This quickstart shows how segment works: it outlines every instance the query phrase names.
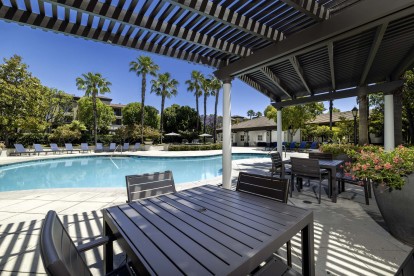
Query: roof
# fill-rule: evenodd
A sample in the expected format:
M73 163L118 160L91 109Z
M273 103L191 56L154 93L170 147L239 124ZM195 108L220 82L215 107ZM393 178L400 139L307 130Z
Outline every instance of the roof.
M232 125L231 127L232 131L255 130L274 130L276 127L276 122L273 120L263 116L261 117L254 118ZM222 128L220 128L219 131L222 131Z
M126 106L127 105L121 104L111 104L113 103L109 104L109 106L114 107L122 108Z
M243 0L197 0L105 1L92 0L88 2L77 0L56 0L24 1L0 1L0 19L32 27L128 48L150 52L216 68L215 75L224 81L236 77L275 101L275 106L302 103L304 99L317 101L354 96L361 92L388 92L403 84L397 81L405 70L414 63L414 28L410 28L414 23L414 1L410 0L278 0L247 1ZM338 90L356 86L355 90L344 92ZM365 86L375 82L376 86Z
M343 118L348 121L350 121L354 119L352 112L353 111L347 111L345 112L333 112L332 115L332 122L337 122L341 121L341 118ZM309 122L309 123L314 124L325 124L330 122L330 117L329 113L325 113L327 114L322 114L317 116L313 121Z

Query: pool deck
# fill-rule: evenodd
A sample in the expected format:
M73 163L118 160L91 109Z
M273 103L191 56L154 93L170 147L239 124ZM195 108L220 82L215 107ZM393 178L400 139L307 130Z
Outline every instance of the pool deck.
M323 193L321 205L318 204L311 185L308 189L293 195L288 204L314 210L315 234L315 247L316 275L393 275L406 257L411 249L394 238L383 228L383 222L374 198L370 200L370 206L364 204L363 190L359 187L349 185L346 192L340 194L337 203L332 203ZM55 189L0 192L0 275L22 275L45 274L37 245L42 220L48 210L56 210L76 244L85 243L101 235L102 231L101 209L126 202L126 192L124 188L79 188L77 189ZM271 165L270 159L253 158L233 161L232 177L234 184L239 171L267 174ZM144 156L193 156L221 154L221 151L170 152L156 151L140 151L123 153ZM74 156L103 155L106 153L77 154L53 154L25 157L0 157L0 165L29 160ZM94 275L102 275L102 247L86 253L85 257ZM300 236L292 240L294 268L300 272ZM177 185L178 190L206 184L221 185L221 176L217 178ZM236 148L232 152L243 153L260 153L265 151L255 148ZM115 246L116 260L119 264L125 258L119 247ZM307 156L303 153L288 153L288 157L292 155L299 156ZM277 252L283 257L285 252L283 247Z

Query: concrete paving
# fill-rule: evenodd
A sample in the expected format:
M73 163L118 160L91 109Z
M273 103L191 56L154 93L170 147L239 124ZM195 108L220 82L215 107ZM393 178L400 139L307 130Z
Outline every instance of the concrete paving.
M348 184L345 193L341 193L337 203L332 203L323 192L321 204L318 204L315 192L316 183L312 183L300 193L295 192L288 204L314 210L315 233L314 237L315 247L316 275L393 275L406 257L411 249L391 236L386 230L374 198L370 199L370 206L365 205L362 188ZM102 188L96 189L80 188L78 189L55 189L0 192L0 275L18 275L45 274L39 253L38 240L42 220L48 210L55 210L67 228L75 244L83 244L100 236L102 232L102 209L110 206L126 203L126 192L124 188ZM239 171L268 174L271 166L270 159L254 158L234 161L232 175L234 184ZM86 253L85 258L94 275L102 275L102 247ZM222 151L198 152L162 152L147 151L132 154L151 156L181 156L218 154ZM298 234L292 241L294 269L301 272L300 249L300 237ZM0 165L21 161L56 157L60 156L50 154L46 156L14 157L0 158ZM221 185L221 177L212 179L176 185L178 190L206 184ZM115 245L116 263L125 262L125 256L119 247ZM234 148L232 152L262 152L262 149L246 148ZM277 252L283 258L286 251L282 248ZM287 159L290 155L307 156L302 153L288 154ZM77 156L83 154L71 154Z

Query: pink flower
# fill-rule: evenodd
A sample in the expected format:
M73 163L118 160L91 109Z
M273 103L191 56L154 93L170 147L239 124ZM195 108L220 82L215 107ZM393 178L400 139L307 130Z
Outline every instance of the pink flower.
M362 164L362 168L365 172L367 170L368 166L364 164L363 166Z
M394 157L393 160L394 163L398 163L400 161L399 157Z
M376 165L375 168L375 170L381 170L382 168L382 166L378 165Z
M384 164L384 168L387 169L391 169L392 167L392 165L388 162Z

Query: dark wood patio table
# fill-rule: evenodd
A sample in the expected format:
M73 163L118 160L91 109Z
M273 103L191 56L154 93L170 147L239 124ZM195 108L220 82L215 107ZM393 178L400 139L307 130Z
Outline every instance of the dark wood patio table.
M139 274L164 275L244 275L255 269L262 262L272 256L275 251L301 231L302 241L302 275L315 275L313 236L313 215L311 211L240 192L207 185L170 194L103 209L104 227L104 235L113 235L130 259L134 268ZM111 242L104 247L105 272L112 270L113 260L113 247Z
M337 195L338 193L336 184L335 186L336 180L337 169L346 161L342 160L319 160L319 162L320 168L324 169L328 169L330 171L329 188L329 195L332 199L332 202L336 203L337 201ZM289 159L281 161L284 164L290 164L290 159ZM284 170L282 170L282 177L284 177Z

